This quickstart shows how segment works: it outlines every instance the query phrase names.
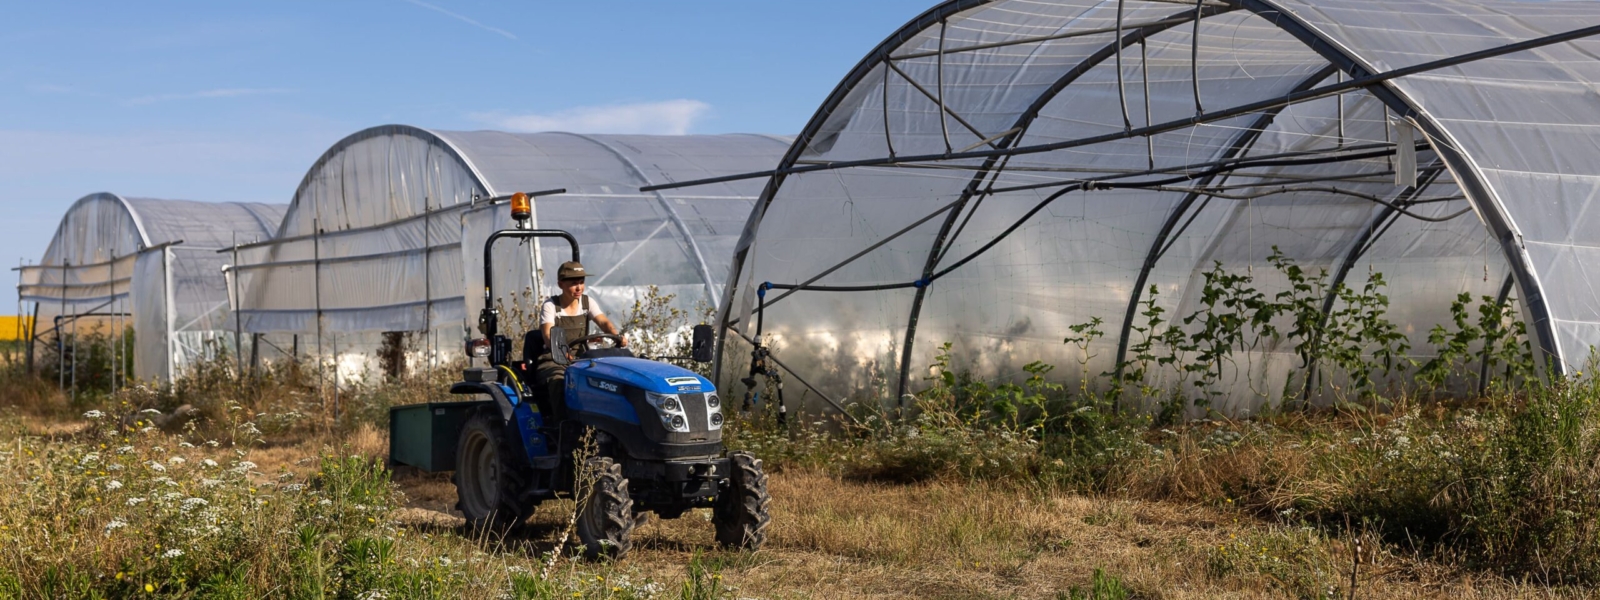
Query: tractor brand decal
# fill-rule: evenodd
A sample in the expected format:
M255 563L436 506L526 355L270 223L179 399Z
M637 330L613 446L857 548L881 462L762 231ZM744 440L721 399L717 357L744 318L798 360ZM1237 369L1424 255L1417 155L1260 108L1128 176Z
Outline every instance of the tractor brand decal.
M676 389L680 393L693 393L702 391L700 386L683 386Z
M587 378L591 386L602 390L615 393L619 391L618 385L614 383L594 378Z
M700 380L696 377L672 377L666 379L666 383L671 386L686 385L700 385Z

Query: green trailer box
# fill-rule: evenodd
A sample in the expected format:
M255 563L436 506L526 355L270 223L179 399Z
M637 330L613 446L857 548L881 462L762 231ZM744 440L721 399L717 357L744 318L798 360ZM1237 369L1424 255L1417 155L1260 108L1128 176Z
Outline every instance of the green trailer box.
M429 472L449 471L454 469L457 446L460 431L471 413L488 402L485 401L466 401L462 402L442 402L397 406L390 408L390 465L410 465Z

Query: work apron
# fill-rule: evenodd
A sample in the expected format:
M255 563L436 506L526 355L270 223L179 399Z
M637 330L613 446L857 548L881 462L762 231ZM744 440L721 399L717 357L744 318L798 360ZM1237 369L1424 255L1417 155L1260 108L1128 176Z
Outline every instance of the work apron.
M589 298L585 295L580 299L584 315L571 316L560 314L559 306L555 321L552 326L552 331L556 328L560 328L565 332L567 340L575 340L589 335L591 318L589 310ZM548 347L550 343L546 340L547 350L538 357L538 364L536 370L536 378L538 382L548 384L551 390L558 390L557 383L564 379L565 367L554 362L550 353L555 349Z

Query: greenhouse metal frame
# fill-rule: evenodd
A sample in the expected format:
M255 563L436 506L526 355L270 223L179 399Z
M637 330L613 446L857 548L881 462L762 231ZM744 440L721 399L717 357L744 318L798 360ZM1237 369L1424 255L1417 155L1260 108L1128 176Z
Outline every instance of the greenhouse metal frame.
M653 286L682 310L716 306L734 242L760 190L759 182L737 182L680 193L639 193L640 186L771 168L788 148L790 138L745 134L670 136L438 131L403 125L384 125L357 132L336 143L306 172L276 238L235 248L241 291L236 307L244 333L262 337L286 354L314 354L333 360L333 387L371 371L368 357L385 343L384 335L425 333L424 339L408 342L407 361L431 365L461 353L461 341L472 329L482 302L482 246L492 232L513 227L506 201L512 193L564 189L566 193L534 197L532 227L568 229L582 242L584 262L591 273L589 292L607 312L624 313ZM514 327L533 327L537 302L555 288L545 275L567 257L564 244L524 243L527 260L496 261L496 281L540 281L538 289L495 290Z
M1213 265L1251 274L1271 292L1268 249L1332 274L1324 315L1335 309L1334 287L1360 268L1386 273L1413 348L1425 347L1427 328L1448 318L1441 310L1460 292L1517 303L1542 367L1554 375L1574 371L1600 339L1600 299L1583 264L1600 264L1600 212L1587 211L1600 189L1600 109L1594 82L1600 81L1600 8L1590 3L1429 0L1197 0L957 0L940 4L902 27L863 59L829 96L775 171L749 174L769 179L736 249L719 320L734 339L752 340L752 315L764 317L778 360L823 398L904 398L934 352L916 342L984 340L974 371L987 376L1017 371L1019 355L1065 364L1081 360L1086 374L1121 368L1152 285L1170 315L1193 311L1201 271ZM1235 381L1237 397L1296 368L1282 347L1253 350ZM1060 343L1069 326L1102 317L1112 335L1098 347L1076 356ZM1259 398L1221 408L1237 414L1260 408ZM664 189L737 179L727 177L646 189ZM717 352L719 374L731 358L724 346Z
M240 352L233 315L229 309L232 292L224 258L216 251L243 242L269 237L277 228L287 205L227 202L219 203L127 197L103 192L81 197L66 211L46 251L36 264L19 267L19 303L32 303L24 309L46 326L36 327L27 351L32 366L36 347L53 339L58 360L70 354L75 362L81 327L105 336L110 345L112 368L108 375L113 389L133 379L168 380L194 363L224 352ZM122 372L123 334L129 328L133 329L132 373ZM63 388L76 389L77 366L57 365Z

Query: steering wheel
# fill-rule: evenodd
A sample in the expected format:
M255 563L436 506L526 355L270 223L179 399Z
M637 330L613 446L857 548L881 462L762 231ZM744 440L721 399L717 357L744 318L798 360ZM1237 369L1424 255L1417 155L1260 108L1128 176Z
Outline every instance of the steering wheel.
M590 349L589 344L603 340L609 340L610 344L606 348L618 348L622 347L623 339L621 336L603 333L568 340L567 345L568 350L574 354L580 356Z

